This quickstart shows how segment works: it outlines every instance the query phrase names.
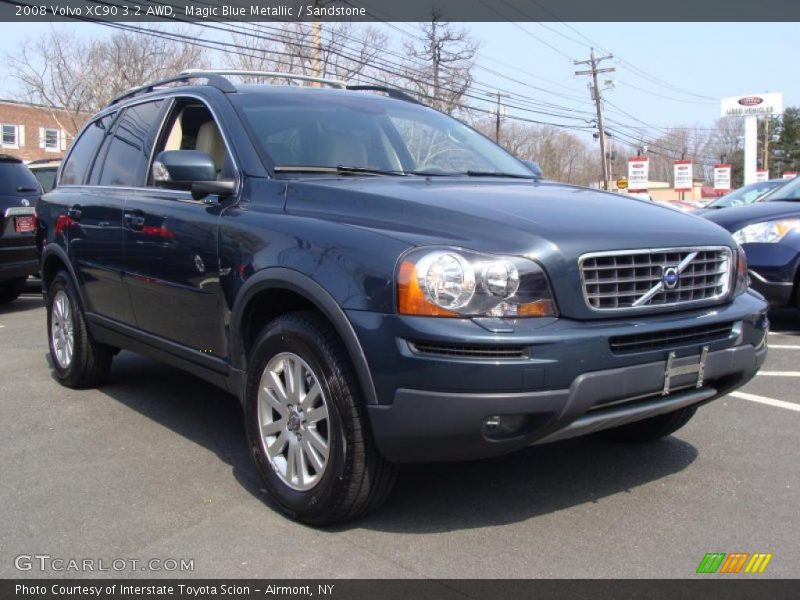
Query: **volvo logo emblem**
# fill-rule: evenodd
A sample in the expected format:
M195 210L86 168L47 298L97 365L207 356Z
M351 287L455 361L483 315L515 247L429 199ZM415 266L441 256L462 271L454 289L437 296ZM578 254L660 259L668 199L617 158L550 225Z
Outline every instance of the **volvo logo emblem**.
M25 207L28 207L30 204L29 200L25 198L22 198L20 202L21 205Z
M670 290L675 288L679 284L680 275L678 267L673 266L671 267L664 267L662 273L662 282L665 288Z

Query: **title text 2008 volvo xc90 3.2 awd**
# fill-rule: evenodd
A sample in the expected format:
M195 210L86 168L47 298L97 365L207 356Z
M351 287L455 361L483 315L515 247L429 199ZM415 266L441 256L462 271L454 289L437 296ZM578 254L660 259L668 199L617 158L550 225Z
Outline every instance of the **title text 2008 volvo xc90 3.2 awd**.
M232 83L241 72L191 72L133 90L93 116L77 138L59 171L57 187L38 203L38 239L52 363L58 380L70 388L101 385L119 348L147 354L192 372L241 398L249 446L273 504L297 520L320 525L354 518L377 506L390 493L398 463L461 460L502 455L527 446L600 431L620 440L641 442L667 436L685 424L699 407L752 379L766 357L767 305L748 285L745 256L727 231L702 219L645 202L542 180L538 172L467 126L392 89L328 83L323 87Z

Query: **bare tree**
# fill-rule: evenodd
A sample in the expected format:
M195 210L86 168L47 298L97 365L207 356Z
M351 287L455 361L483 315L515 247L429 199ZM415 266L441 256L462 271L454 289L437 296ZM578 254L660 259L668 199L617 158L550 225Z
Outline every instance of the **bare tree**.
M421 25L421 40L404 43L406 54L417 63L406 68L406 75L410 88L422 96L434 107L450 114L458 111L462 99L469 90L473 82L472 71L479 45L470 36L466 30L453 28L449 23L441 21L441 14L434 9L431 22Z
M597 181L600 168L596 152L575 135L558 127L544 126L510 120L504 126L501 143L510 152L519 158L535 161L540 165L546 178L567 183L586 185ZM483 119L475 124L475 127L489 137L493 134L494 126L492 119Z
M254 25L249 32L232 33L233 43L241 48L237 51L226 54L225 61L231 68L245 70L256 70L307 75L312 75L315 53L319 51L320 76L347 81L360 78L368 81L384 79L372 65L379 59L383 48L388 47L388 38L384 33L373 27L356 27L351 23L342 22L323 25L319 48L315 44L312 28L306 23L287 23L280 26L278 31ZM291 84L297 81L286 80Z
M74 135L88 116L106 104L114 97L131 88L152 80L175 74L185 69L202 66L202 49L176 40L157 28L151 28L149 34L119 30L108 37L91 40L80 39L67 30L61 31L54 29L36 38L29 38L15 51L5 56L11 75L20 83L22 99L50 107L54 120L70 135Z

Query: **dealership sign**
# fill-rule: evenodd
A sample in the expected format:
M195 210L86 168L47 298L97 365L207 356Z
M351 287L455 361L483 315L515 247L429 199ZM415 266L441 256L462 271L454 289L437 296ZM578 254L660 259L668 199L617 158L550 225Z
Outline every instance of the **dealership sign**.
M649 163L647 157L630 157L628 160L628 188L630 192L647 191L648 187L649 171Z
M693 181L693 166L691 160L676 160L674 163L674 188L676 192L685 192L692 191Z
M796 171L785 171L782 175L783 180L784 179L791 179L795 178L798 174L798 172Z
M759 182L764 182L768 180L769 178L769 170L767 169L758 169L756 172L756 181Z
M731 172L732 166L729 164L718 164L714 166L714 191L727 192L731 190Z
M721 117L765 116L780 115L783 111L783 98L782 93L765 93L723 98L721 105Z

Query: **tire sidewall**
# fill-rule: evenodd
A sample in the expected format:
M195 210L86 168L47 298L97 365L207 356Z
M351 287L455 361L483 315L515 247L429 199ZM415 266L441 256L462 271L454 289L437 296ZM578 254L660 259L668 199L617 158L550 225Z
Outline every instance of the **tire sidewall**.
M309 519L324 514L335 500L337 484L345 468L347 441L342 418L342 392L330 361L307 330L296 322L283 320L267 327L256 346L248 370L246 390L245 416L248 444L269 496L284 511L293 516ZM284 483L273 468L263 446L259 429L258 403L257 399L261 376L270 359L281 352L291 352L302 358L315 373L326 398L329 416L329 440L330 452L325 471L321 479L312 489L305 491L294 490Z
M80 307L70 281L63 273L59 273L52 281L48 290L47 301L47 328L48 344L51 362L57 377L62 382L71 378L75 373L78 355L81 350L80 345L82 341L79 328L78 313ZM67 368L63 368L58 362L53 344L52 327L52 316L55 297L59 290L64 291L70 303L70 313L73 329L73 349L72 360Z

